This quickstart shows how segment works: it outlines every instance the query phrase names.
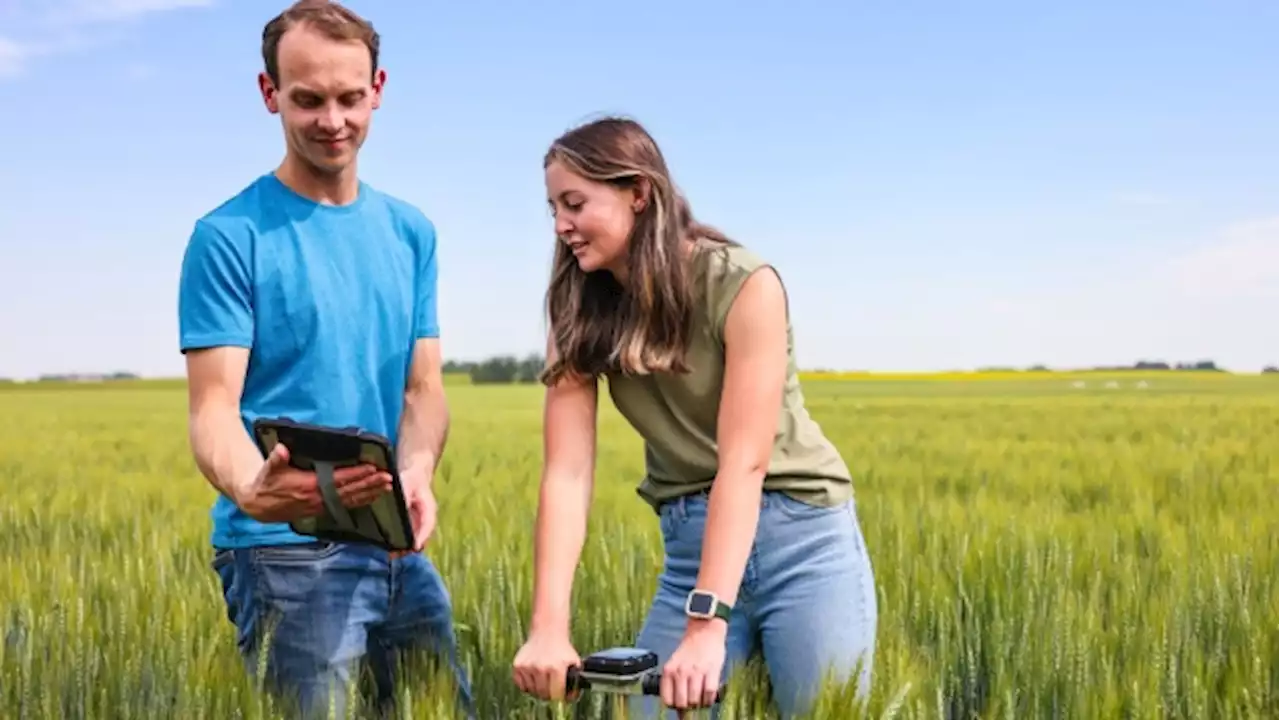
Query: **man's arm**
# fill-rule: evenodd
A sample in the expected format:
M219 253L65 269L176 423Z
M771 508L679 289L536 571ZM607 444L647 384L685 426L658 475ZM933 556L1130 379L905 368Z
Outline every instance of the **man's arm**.
M420 338L415 343L405 391L405 404L400 426L397 452L399 469L402 474L421 470L430 485L444 449L448 433L449 415L443 382L442 361L439 340L435 338Z
M709 496L702 559L696 587L714 592L724 602L734 604L758 522L763 481L770 460L788 362L786 298L779 277L768 267L746 279L725 321L725 375L718 420L719 465ZM705 625L707 621L690 619L690 626Z
M240 405L254 334L251 237L246 233L225 234L205 220L197 221L183 257L179 286L180 347L186 358L189 399L189 438L197 466L210 484L252 518L265 522L282 522L322 512L323 503L314 473L290 467L288 449L279 444L265 461L243 424ZM366 504L390 487L390 477L367 466L337 469L333 481L342 502L351 508Z
M241 490L253 481L263 462L262 455L244 429L240 415L240 397L249 354L246 349L237 347L219 347L188 352L186 356L189 414L189 440L197 467L215 489L238 505L243 494Z
M251 255L247 237L229 236L205 218L195 223L181 263L178 293L179 342L186 361L188 388L189 440L196 463L204 476L218 491L239 504L238 488L251 482L264 460L244 429L240 416L240 402L254 331Z
M400 424L397 453L400 473L421 471L430 488L447 439L449 418L444 388L437 302L438 282L437 234L433 223L423 215L417 213L413 218L416 246L415 301L413 311L414 346L405 390L403 416Z

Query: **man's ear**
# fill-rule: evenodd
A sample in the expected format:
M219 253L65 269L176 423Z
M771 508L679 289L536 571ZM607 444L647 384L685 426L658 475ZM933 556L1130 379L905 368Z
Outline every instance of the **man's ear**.
M376 109L380 107L384 88L386 83L387 75L385 69L380 68L375 71L372 83L373 89L372 107Z
M266 72L260 72L258 76L258 85L265 105L269 113L274 114L279 113L278 95L278 91Z

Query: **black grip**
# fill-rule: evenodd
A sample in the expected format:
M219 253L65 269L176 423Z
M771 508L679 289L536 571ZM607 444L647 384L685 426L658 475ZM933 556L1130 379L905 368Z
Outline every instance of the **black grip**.
M566 693L570 693L587 689L590 685L579 675L578 668L574 666L569 666L566 671L566 676L565 689Z
M565 688L566 694L581 691L589 690L591 684L579 675L579 668L570 666L566 671L566 677ZM660 672L651 672L642 678L642 694L650 696L657 696L661 694L661 680L662 676ZM721 702L725 696L727 688L722 685L711 703L716 704Z

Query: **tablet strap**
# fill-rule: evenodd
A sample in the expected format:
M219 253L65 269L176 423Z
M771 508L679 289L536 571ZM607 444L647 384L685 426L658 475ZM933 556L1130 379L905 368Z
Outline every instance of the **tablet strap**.
M385 542L384 534L379 526L373 510L374 506L367 506L359 509L361 511L354 514L354 521L360 533L371 540L381 540Z
M332 463L321 461L315 461L314 465L323 501L326 508L331 516L342 530L353 531L356 526L348 510L342 502L334 483L334 467Z

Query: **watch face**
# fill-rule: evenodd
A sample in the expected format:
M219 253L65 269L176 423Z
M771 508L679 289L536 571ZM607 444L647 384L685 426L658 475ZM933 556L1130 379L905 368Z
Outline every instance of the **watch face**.
M693 593L689 600L689 611L694 614L701 615L706 615L712 613L714 606L714 601L711 595L703 593Z

